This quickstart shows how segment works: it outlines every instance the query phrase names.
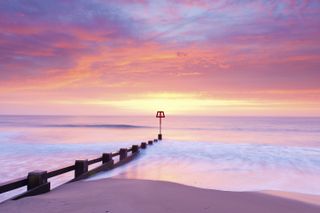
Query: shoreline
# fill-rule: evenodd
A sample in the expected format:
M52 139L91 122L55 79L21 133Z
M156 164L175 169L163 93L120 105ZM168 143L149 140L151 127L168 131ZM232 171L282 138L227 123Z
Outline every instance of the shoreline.
M293 192L276 190L270 190L250 191L237 191L209 188L202 187L190 185L173 181L167 180L154 179L150 179L138 178L139 179L133 178L129 178L122 174L117 175L108 178L117 179L140 180L153 181L157 181L164 182L173 183L189 187L192 187L198 189L213 190L217 191L230 192L249 192L269 195L273 196L292 200L306 203L320 206L320 193L319 195L313 194L309 194L297 192ZM88 179L83 181L92 181L104 179L108 179L106 178L102 178L96 179L93 176L93 180Z
M320 206L320 195L316 195L306 194L295 192L276 191L270 190L266 190L268 191L262 191L257 193L261 193L273 196L278 197L284 198L297 201L306 203Z
M301 201L271 195L261 192L230 192L207 189L203 189L170 182L146 180L123 179L115 178L109 178L91 181L82 181L66 184L52 190L51 192L37 196L24 198L16 201L6 201L0 205L0 212L22 213L23 212L44 212L48 213L65 212L111 212L124 213L128 212L136 213L185 212L200 212L238 212L238 211L251 213L258 212L262 213L273 212L309 212L311 213L320 211L320 205L306 203Z

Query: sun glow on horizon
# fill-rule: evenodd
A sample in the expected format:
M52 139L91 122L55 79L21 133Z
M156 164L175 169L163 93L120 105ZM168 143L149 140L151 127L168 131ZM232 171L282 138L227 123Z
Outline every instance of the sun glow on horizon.
M280 111L285 115L287 111L289 116L291 112L287 109L295 104L291 102L268 101L244 99L228 99L214 98L203 94L189 93L173 93L167 92L165 93L148 93L131 97L114 99L83 99L61 100L52 100L46 103L51 105L60 106L64 108L77 108L81 110L77 111L81 114L86 111L94 112L92 114L111 114L109 112L113 112L112 114L122 114L126 115L131 114L151 114L160 109L165 111L169 114L174 115L258 115L263 113L263 115L275 115L275 111ZM298 103L296 104L301 110L307 107L309 112L316 111L318 105L302 105ZM307 113L302 110L302 114L307 115Z
M0 114L149 114L161 108L172 114L216 115L278 115L319 116L320 112L319 31L320 2L300 1L293 2L289 0L269 2L263 1L247 1L240 4L238 0L223 0L216 4L210 4L206 1L131 1L93 1L69 2L67 8L64 1L42 0L38 2L4 1L0 2L0 42L1 46L0 83Z

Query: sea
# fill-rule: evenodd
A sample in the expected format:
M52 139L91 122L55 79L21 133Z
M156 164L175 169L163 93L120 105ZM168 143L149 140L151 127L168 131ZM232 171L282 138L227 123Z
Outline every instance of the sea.
M163 140L149 147L141 152L137 159L123 166L108 172L104 172L92 177L88 181L110 177L169 181L196 187L229 191L263 191L270 190L286 192L293 192L311 195L320 195L320 118L304 117L250 117L176 116L166 115L162 122ZM113 152L156 138L159 130L159 121L154 115L146 116L24 116L2 115L0 119L0 183L26 176L30 171L39 170L50 171L74 164L75 160L92 159L99 157L102 153ZM70 172L50 179L52 186L56 187L73 178L74 173ZM0 195L0 201L7 199L26 189L22 188Z

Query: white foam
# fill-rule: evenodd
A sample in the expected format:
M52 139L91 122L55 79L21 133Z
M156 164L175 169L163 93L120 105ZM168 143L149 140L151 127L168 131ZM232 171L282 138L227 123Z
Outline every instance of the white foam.
M189 185L206 188L235 191L279 190L283 191L298 192L308 194L320 194L320 186L318 182L320 178L320 148L314 148L253 144L231 144L191 142L179 142L165 141L147 149L137 161L108 173L98 175L91 180L93 180L118 175L123 177L171 181Z

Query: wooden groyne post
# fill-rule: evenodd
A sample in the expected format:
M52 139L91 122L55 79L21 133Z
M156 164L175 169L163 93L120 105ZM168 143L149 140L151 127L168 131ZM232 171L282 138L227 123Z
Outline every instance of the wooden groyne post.
M37 170L38 171L33 171L28 173L27 180L27 191L33 192L29 194L31 195L34 195L49 192L50 190L50 183L48 182L47 175L47 171L43 171Z
M133 145L129 148L121 148L118 152L112 153L103 153L100 157L90 160L87 159L83 160L76 160L74 165L69 166L49 172L40 170L29 172L27 176L25 177L3 183L0 184L0 194L4 193L23 187L27 186L27 191L23 193L12 198L14 200L19 199L24 197L37 195L48 192L51 190L49 179L69 172L74 171L74 178L68 182L78 181L78 180L89 177L99 172L113 169L129 162L135 158L139 153L139 149L146 149L148 145L151 145L159 140L155 139L153 140L149 140L148 143L143 142L139 145ZM89 166L93 164L99 163L100 162L103 164L93 169L89 170ZM118 160L113 159L116 157Z
M86 174L88 171L89 163L88 165L88 160L76 160L75 163L75 178L77 178L81 176L82 175Z

